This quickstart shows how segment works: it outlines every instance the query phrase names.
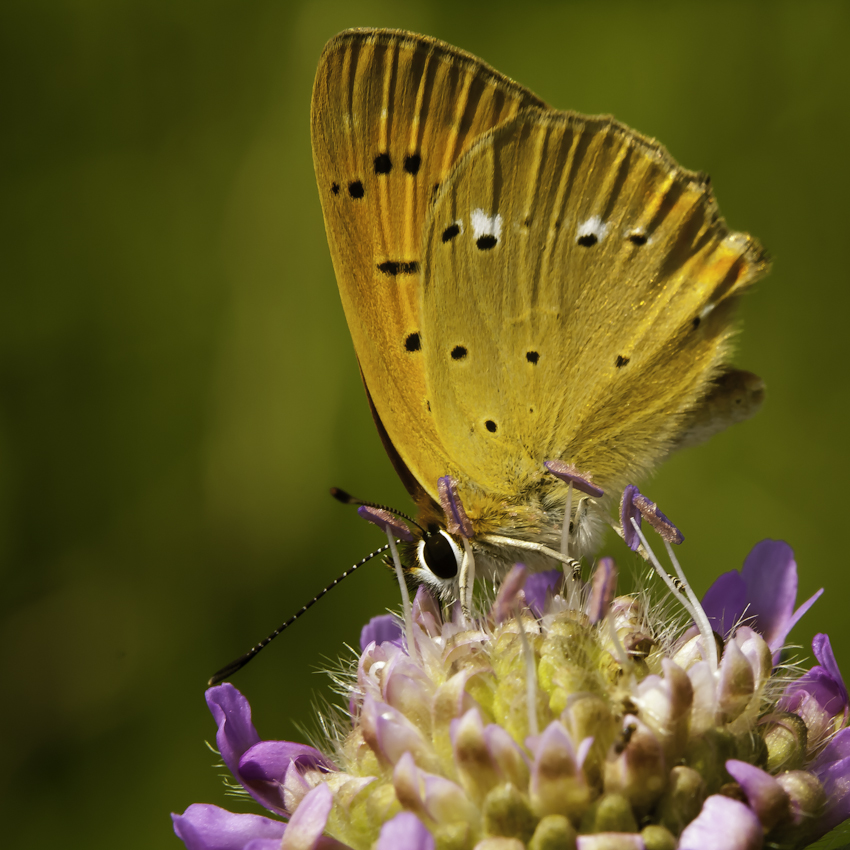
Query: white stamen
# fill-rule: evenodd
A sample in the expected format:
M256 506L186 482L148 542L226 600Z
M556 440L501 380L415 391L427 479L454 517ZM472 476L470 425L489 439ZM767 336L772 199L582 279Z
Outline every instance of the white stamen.
M705 612L689 584L668 540L664 540L668 555L679 579L682 583L696 615L695 619L702 636L710 635L710 640L706 638L710 656L709 660L714 671L718 670L717 648L712 628Z
M416 660L418 656L414 638L414 633L412 617L412 609L407 586L404 577L395 539L392 533L388 528L387 535L401 594L402 599L404 626L408 654L412 659Z
M534 653L525 631L518 605L514 613L518 625L526 669L526 693L529 735L538 736L539 730L536 708L537 692L537 677Z
M631 671L634 666L631 658L626 651L619 638L614 623L614 619L609 613L605 615L609 626L609 632L617 660L623 669Z
M600 216L594 216L580 224L577 230L576 237L578 239L585 236L594 235L600 242L604 238L608 230L608 225L602 222Z
M471 225L473 229L473 239L476 240L481 236L486 235L490 235L499 240L501 234L502 224L502 218L500 214L489 216L481 209L479 208L472 211L471 216Z
M677 588L671 576L663 568L649 545L647 540L638 525L636 519L632 517L631 522L648 556L650 562L658 574L667 585L669 590L690 615L697 626L703 639L711 670L716 673L718 668L717 649L713 633L701 605L697 604L701 617L697 613L686 596ZM690 587L685 583L685 587Z

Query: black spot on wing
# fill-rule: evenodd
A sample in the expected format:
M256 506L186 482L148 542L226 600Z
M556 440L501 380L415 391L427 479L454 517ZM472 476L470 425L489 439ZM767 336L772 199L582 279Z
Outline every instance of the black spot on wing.
M415 352L421 350L420 334L415 332L408 335L405 340L405 347L408 352Z
M526 354L526 358L529 363L536 364L539 360L540 354L536 351L528 351Z
M442 242L444 243L448 242L456 237L460 232L460 228L459 224L455 223L445 229L442 234Z
M457 345L452 349L451 354L452 359L456 360L460 360L464 359L467 355L467 350L464 346Z
M476 241L476 247L480 250L489 250L495 247L498 242L496 236L489 234L485 234L478 237Z
M692 324L694 329L698 328L701 322L701 316L697 316L693 319Z
M374 169L376 174L387 174L391 171L392 167L391 159L388 153L382 153L374 158Z
M421 156L418 154L410 154L405 157L403 169L409 174L414 175L418 173L421 165Z
M623 355L618 355L615 364L617 368L622 368L630 362L630 358L622 356Z
M494 433L497 431L497 427L496 423L492 420L487 420L485 423L485 427L489 432Z
M388 260L378 264L377 267L384 275L393 277L401 275L416 274L419 270L419 263L416 261L405 262Z
M365 193L363 185L360 180L349 182L348 191L350 196L355 199L359 199L363 198Z
M645 234L641 233L633 233L628 236L629 241L633 244L637 246L641 246L645 245L648 240L648 238Z
M578 237L576 241L579 246L587 248L594 246L598 241L597 235L593 233L587 233Z
M333 182L331 186L331 190L332 194L337 195L339 194L340 188L339 184L337 182Z

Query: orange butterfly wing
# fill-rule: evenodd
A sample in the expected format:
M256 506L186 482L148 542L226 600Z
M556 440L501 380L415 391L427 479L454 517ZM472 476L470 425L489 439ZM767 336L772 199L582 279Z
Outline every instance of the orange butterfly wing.
M539 98L469 54L435 40L403 32L380 30L351 30L330 40L321 57L314 86L311 118L313 155L328 239L343 306L369 399L384 443L409 492L417 496L420 487L437 500L437 478L447 473L447 458L431 419L421 355L416 356L422 344L420 313L423 224L436 192L458 159L481 134L504 123L528 106L546 107Z

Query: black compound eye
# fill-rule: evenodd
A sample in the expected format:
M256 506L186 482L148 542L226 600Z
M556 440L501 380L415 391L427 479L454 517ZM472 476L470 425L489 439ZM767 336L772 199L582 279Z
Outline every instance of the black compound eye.
M427 533L418 545L418 553L420 564L440 579L452 579L457 575L462 561L462 554L454 542L443 530L436 533Z

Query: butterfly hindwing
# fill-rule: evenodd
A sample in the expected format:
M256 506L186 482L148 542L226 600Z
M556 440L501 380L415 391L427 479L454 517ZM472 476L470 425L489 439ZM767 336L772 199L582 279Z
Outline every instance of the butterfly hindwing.
M611 119L529 108L479 139L459 161L440 192L426 222L423 252L422 340L427 392L437 437L463 490L521 499L543 476L542 461L556 457L574 463L603 487L615 489L643 473L669 451L704 400L728 353L730 310L740 291L766 271L767 263L758 244L748 236L727 230L704 177L679 168L663 148Z
M422 232L427 212L450 169L481 134L497 126L530 105L545 106L538 98L471 55L429 38L393 31L355 30L340 34L325 47L314 85L311 122L314 162L330 248L341 297L361 371L384 442L409 471L405 484L415 480L436 500L438 477L446 473L446 456L434 429L425 387L420 316Z

